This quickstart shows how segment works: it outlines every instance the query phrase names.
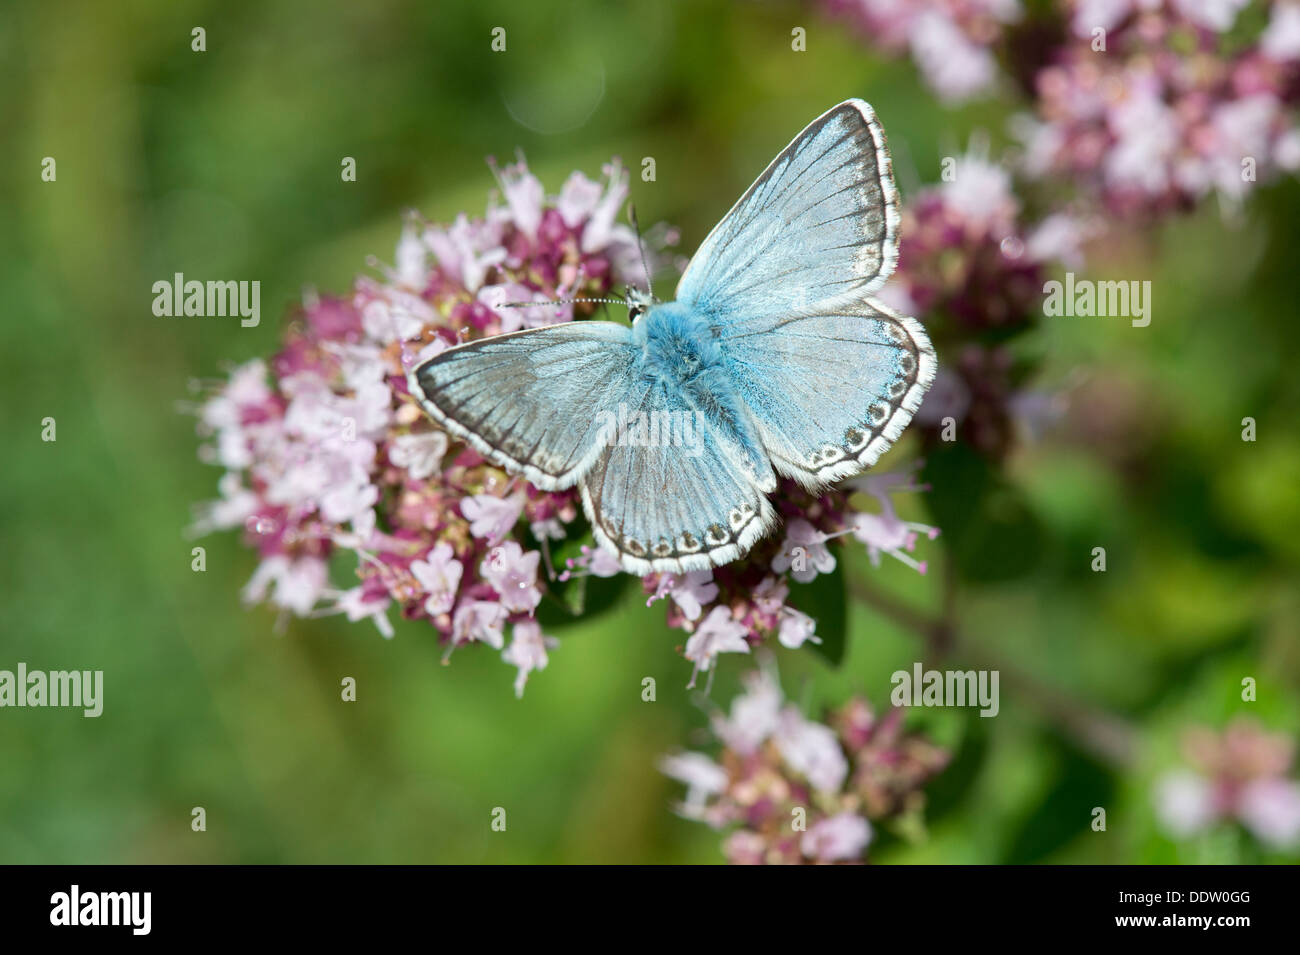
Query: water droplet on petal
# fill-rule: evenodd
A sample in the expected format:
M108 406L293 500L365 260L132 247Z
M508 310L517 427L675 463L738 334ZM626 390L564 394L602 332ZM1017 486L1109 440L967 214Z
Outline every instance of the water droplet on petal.
M262 535L274 533L277 528L277 523L273 518L254 515L247 519L245 525L248 531L252 533Z

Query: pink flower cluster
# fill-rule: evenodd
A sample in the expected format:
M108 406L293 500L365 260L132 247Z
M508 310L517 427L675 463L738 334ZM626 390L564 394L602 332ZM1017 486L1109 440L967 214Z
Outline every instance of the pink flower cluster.
M685 784L688 790L678 808L681 815L730 831L723 845L728 861L739 864L863 863L874 835L873 825L919 817L924 807L924 785L947 765L949 754L918 734L905 732L899 708L878 718L864 699L856 697L830 714L826 722L812 721L785 700L778 680L768 667L745 676L746 691L734 700L729 714L719 712L712 717L712 731L723 747L718 761L700 752L684 752L662 759L661 771Z
M871 473L845 482L816 496L789 480L783 480L772 500L784 524L779 533L759 543L748 556L721 568L677 574L651 574L643 579L648 604L668 599L668 624L690 633L683 655L694 664L690 688L700 672L712 672L719 653L746 653L771 636L790 650L819 641L814 617L790 604L793 582L798 603L798 586L837 569L835 550L850 538L865 546L872 564L879 566L883 555L890 556L924 575L927 563L913 556L920 538L936 539L938 528L900 518L891 495L926 490L914 482L915 467L904 472ZM614 568L598 568L595 559L588 562L593 573Z
M427 620L450 651L467 642L487 643L518 669L516 692L521 693L529 673L545 667L554 644L533 617L546 589L544 542L563 538L580 511L574 492L546 493L511 477L433 426L407 392L406 371L413 364L461 341L573 318L573 305L501 309L503 303L599 295L642 276L634 234L616 220L628 193L627 175L615 162L599 183L575 172L552 199L522 162L497 171L504 203L494 199L481 219L462 215L448 227L411 220L402 233L393 267L380 266L381 279L360 278L347 298L309 297L270 363L254 360L238 368L198 409L200 435L210 440L201 455L225 469L218 499L198 509L195 532L241 527L261 561L243 595L299 616L344 612L353 622L368 617L385 636L392 636L391 608L410 619ZM357 577L347 589L331 585L328 563L349 554Z
M1264 845L1273 849L1293 849L1300 845L1300 781L1289 777L1295 761L1295 741L1284 734L1267 732L1252 721L1237 720L1220 733L1207 729L1188 731L1183 746L1190 768L1168 773L1157 784L1156 807L1161 824L1176 839L1197 835L1226 820L1237 820Z
M869 42L889 51L910 53L931 88L944 100L960 101L991 92L998 82L999 72L993 48L1001 38L1007 26L1020 20L1023 12L1019 0L823 0L823 6L832 14L850 21Z
M1235 28L1245 0L1077 0L1069 5L1068 40L1037 76L1035 116L1021 118L1018 133L1026 145L1025 168L1029 176L1065 178L1116 216L1149 215L1187 207L1213 193L1229 204L1239 201L1257 183L1300 168L1300 134L1295 121L1300 40L1300 6L1281 2L1269 3L1267 24L1244 41Z
M1229 205L1239 202L1255 184L1300 169L1300 135L1294 110L1300 93L1300 7L1289 0L1267 0L1260 24L1242 14L1248 0L1065 0L1026 23L1019 0L820 0L821 7L856 24L865 42L885 52L910 54L939 98L953 103L988 92L1014 78L1034 99L1032 110L1015 118L1014 131L1024 145L1023 169L1030 178L1071 183L1082 198L1115 216L1149 216L1185 208L1213 194Z
M574 173L553 200L521 163L497 171L504 197L481 220L461 216L448 228L411 221L403 231L393 267L379 266L383 278L361 278L348 299L309 297L274 358L242 365L199 409L201 433L212 439L203 454L226 469L219 499L199 509L197 532L240 526L262 559L244 595L300 616L345 612L351 620L371 619L386 637L393 633L389 612L429 622L450 651L472 641L490 645L519 670L518 693L531 671L545 667L555 641L542 632L533 616L552 580L587 574L608 577L623 572L612 554L589 545L563 569L551 567L549 543L588 535L574 491L546 493L506 473L433 425L407 392L406 372L413 364L461 341L573 318L573 307L544 304L552 297L602 297L617 282L637 281L642 273L632 232L615 221L627 193L625 174L613 165L603 186ZM816 496L787 480L773 497L784 527L741 560L713 571L651 575L643 581L650 603L668 598L670 623L691 633L683 653L694 665L691 684L725 652L744 652L771 636L790 649L817 642L815 607L796 609L790 589L836 569L835 551L850 536L865 547L876 565L887 554L923 574L927 563L915 555L920 538L936 538L938 529L899 517L892 495L920 490L911 471L867 475ZM357 581L345 589L330 584L329 562L340 552L353 555ZM538 301L536 308L501 308L522 301Z
M881 298L905 314L922 316L941 356L937 377L914 420L927 431L937 431L948 417L959 426L962 439L990 457L999 458L1013 444L1018 429L1037 434L1059 410L1054 401L1016 387L1009 350L984 343L986 331L1003 335L1027 329L1042 316L1042 287L1050 268L1081 266L1083 245L1097 230L1091 222L1060 211L1034 224L1025 223L1009 169L988 159L982 148L946 160L942 183L922 189L904 208L899 268L880 292Z

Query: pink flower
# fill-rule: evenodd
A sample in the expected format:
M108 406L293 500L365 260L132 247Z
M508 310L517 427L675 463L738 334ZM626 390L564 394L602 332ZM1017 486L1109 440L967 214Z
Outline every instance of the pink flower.
M1098 28L1108 31L1112 29L1133 11L1135 0L1076 0L1072 24L1072 28L1076 36L1085 39L1091 39L1093 31Z
M803 518L792 521L789 525L786 538L779 553L772 559L771 569L779 574L789 571L794 580L803 583L811 582L819 573L830 573L836 568L836 561L826 546L827 535L816 529Z
M575 171L566 180L557 199L556 207L564 224L570 228L575 228L592 215L596 208L602 194L601 185L589 179L580 172Z
M619 244L630 245L635 241L629 229L616 225L619 212L622 208L628 194L628 175L617 159L603 168L606 178L605 191L590 210L582 235L581 247L584 253Z
M687 792L679 811L686 816L696 819L701 815L709 798L723 792L727 786L728 778L726 771L717 763L700 753L685 752L661 758L659 768L662 773L687 785Z
M463 573L463 566L455 557L451 545L445 541L441 541L427 554L426 559L413 561L410 566L410 571L428 595L424 603L424 610L432 617L452 610Z
M733 700L729 717L715 715L711 721L714 734L733 750L742 755L750 755L776 731L784 698L779 684L774 675L765 668L746 674L742 679L746 691Z
M976 147L971 151L956 157L952 167L952 177L942 182L937 188L941 198L957 219L964 223L965 228L976 234L992 236L999 239L1013 232L1020 205L1013 192L1010 172L1003 166L987 159L986 148Z
M929 85L943 99L956 102L989 92L997 77L997 67L990 48L1000 37L1004 26L1019 19L1022 12L1019 0L822 0L824 6L854 22L863 36L874 45L895 52L909 50Z
M501 606L513 613L531 613L541 600L541 593L537 586L537 574L541 554L536 551L524 552L519 544L512 540L494 548L484 560L480 569L482 576L500 596Z
M779 614L782 609L789 594L789 588L785 581L777 577L766 576L754 591L753 596L755 605L761 612L775 616Z
M1085 263L1081 245L1086 241L1099 233L1100 229L1096 222L1082 221L1077 217L1064 213L1054 213L1047 216L1033 228L1025 242L1025 250L1028 257L1039 262L1058 262L1071 269L1081 269Z
M827 726L806 720L793 706L787 706L781 713L775 738L783 759L795 771L804 776L815 789L829 792L840 789L848 773L848 764L835 733Z
M727 607L715 607L697 628L686 644L683 656L694 663L694 667L688 689L694 687L697 673L710 670L718 654L726 652L748 653L751 649L747 640L748 629L732 619Z
M790 649L798 649L806 642L821 643L820 638L815 635L815 621L806 614L793 608L785 608L781 618L778 634L778 640L784 646Z
M225 473L218 483L220 498L194 507L195 519L189 530L190 534L197 536L209 533L214 530L240 526L258 510L260 503L258 496L244 487L239 473L233 471Z
M523 492L518 492L505 498L488 493L477 494L463 499L460 508L463 516L471 522L470 530L474 537L486 538L491 543L496 543L506 537L518 521L523 511L525 500Z
M1300 58L1300 6L1293 4L1275 4L1272 9L1270 21L1260 41L1260 49L1264 56L1279 62L1286 62Z
M385 639L391 639L395 634L386 612L391 600L385 595L376 595L368 594L365 587L359 586L339 594L335 607L324 610L324 613L343 612L351 623L370 618Z
M448 448L448 439L445 433L437 430L428 433L399 435L390 443L388 451L389 460L395 465L406 469L412 479L423 480L438 472Z
M1300 783L1291 780L1272 778L1249 783L1241 794L1238 812L1241 821L1263 843L1274 849L1289 849L1300 843Z
M1295 127L1288 71L1280 68L1300 46L1300 19L1289 4L1274 5L1270 26L1252 42L1248 34L1219 37L1233 27L1246 0L1172 0L1167 4L1139 4L1122 0L1091 0L1074 4L1073 31L1085 41L1069 43L1054 51L1036 77L1036 119L1021 119L1018 134L1027 143L1025 171L1033 177L1051 176L1074 185L1084 200L1101 202L1109 216L1143 217L1185 209L1215 191L1231 207L1251 188L1288 168L1286 139ZM1106 29L1104 54L1090 49L1093 30ZM1250 159L1249 176L1242 163ZM1183 47L1185 37L1195 48Z
M489 269L504 262L509 252L500 244L502 238L499 224L485 221L472 221L461 213L450 227L443 228L434 226L426 229L424 238L436 257L439 270L450 276L468 292L476 292L483 284Z
M745 691L733 701L729 717L714 712L709 722L723 749L718 759L699 753L680 753L661 760L660 769L688 786L680 813L719 829L731 828L722 845L728 862L737 864L795 864L863 861L873 833L869 820L894 820L919 813L924 803L923 785L946 765L949 755L919 734L905 732L898 710L877 720L865 698L855 697L828 713L824 723L806 718L792 706L782 706L782 690L769 664L742 677ZM792 826L792 819L807 819L809 829L801 836Z
M761 834L742 829L738 829L727 836L723 845L723 851L728 863L735 865L762 865L766 859L768 848L768 842Z
M1203 778L1192 772L1181 772L1168 775L1162 779L1157 789L1156 802L1157 813L1166 829L1176 837L1185 837L1200 832L1213 822L1216 814L1211 788Z
M1220 732L1193 728L1184 735L1184 748L1193 769L1181 769L1165 774L1157 783L1155 798L1156 815L1167 832L1175 838L1184 838L1202 833L1214 825L1230 818L1239 822L1265 846L1279 851L1300 845L1300 783L1287 777L1296 755L1293 740L1283 733L1268 733L1252 721L1240 719Z
M245 602L255 602L267 598L268 587L273 588L269 598L276 605L302 616L306 615L325 591L327 582L327 569L324 561L312 556L293 561L282 555L276 555L263 561L244 589Z
M617 557L603 548L596 547L592 549L586 566L595 577L609 578L622 572L622 568Z
M427 261L429 250L415 222L409 220L403 227L397 247L395 261L395 278L400 285L413 290L421 290L428 275Z
M271 399L272 393L266 382L267 369L265 362L255 359L235 368L231 373L229 381L224 390L212 398L200 408L199 417L202 423L213 429L240 429L248 420L249 416L258 417L259 409Z
M820 862L833 862L859 859L863 856L872 838L872 830L868 821L855 813L846 811L816 822L805 832L801 841L801 850L804 855Z
M719 590L713 579L712 570L688 571L682 575L666 574L661 578L660 591L665 591L680 609L687 620L696 621L701 617L703 607L717 598Z
M413 367L426 361L451 347L445 339L439 338L423 347L411 357L408 353L403 356L404 371L408 371Z
M529 172L525 164L521 162L495 170L514 223L528 238L535 239L541 222L544 191L540 180Z
M529 524L529 531L537 541L562 540L566 537L564 526L558 519L549 518L544 520L534 521Z
M376 341L406 341L417 337L423 327L435 318L435 314L424 300L408 291L397 287L379 288L362 284L361 289L375 296L366 301L361 310L362 325L367 336Z
M908 35L913 57L930 84L943 100L956 101L968 99L986 91L992 86L996 76L996 63L989 50L968 40L964 33L942 13L927 9L916 18Z
M558 576L561 581L580 576L595 576L605 578L614 576L622 572L622 568L617 557L605 549L583 544L580 548L580 556L567 560L567 569Z
M854 515L852 522L853 536L866 544L873 566L880 566L880 553L888 553L924 575L928 569L925 561L918 562L904 552L915 547L916 535L906 523L881 515L861 513Z
M337 482L320 493L320 514L329 522L338 524L351 523L356 531L364 536L374 525L373 508L378 499L378 488L361 478L360 473L352 472L346 478L340 477Z
M504 661L517 667L518 671L514 686L516 697L521 699L529 674L534 670L545 669L549 662L547 650L558 646L558 640L543 634L539 624L531 620L526 620L514 624L511 645L501 653Z
M506 609L500 604L488 601L470 601L461 603L456 610L453 622L451 649L461 644L476 641L482 642L499 650L503 647L504 641L503 629L507 619Z
M787 536L766 538L747 557L713 570L684 575L652 574L642 580L648 606L671 594L667 615L669 625L693 634L701 618L708 617L714 609L724 609L726 619L743 629L751 646L773 637L791 647L818 641L810 615L797 607L787 607L791 578L806 582L837 567L831 546L840 546L838 540L852 533L864 493L888 502L890 495L927 489L914 483L915 466L900 474L873 473L864 482L843 482L837 487L813 493L788 480L782 481L773 499L787 526ZM918 524L909 526L907 545L913 547L917 529L924 529L932 538L938 532ZM808 592L797 592L794 603L802 607Z
M917 522L903 521L898 515L890 494L906 476L887 474L866 475L851 482L851 486L876 498L881 508L881 513L858 512L849 519L849 527L854 537L866 545L873 566L879 566L881 554L888 554L923 575L927 572L927 562L917 560L908 553L915 550L918 534L922 534L932 540L938 537L938 528Z

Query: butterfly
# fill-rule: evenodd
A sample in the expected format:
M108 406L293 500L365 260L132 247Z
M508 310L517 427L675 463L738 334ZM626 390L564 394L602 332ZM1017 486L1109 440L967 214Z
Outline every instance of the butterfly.
M777 524L769 495L783 476L814 492L869 467L898 439L936 375L935 353L922 326L871 297L894 271L898 256L899 202L883 130L867 102L851 98L816 118L780 153L706 238L682 275L671 303L635 288L626 293L631 325L587 319L503 334L449 348L410 370L410 391L436 423L498 465L547 491L578 487L595 539L631 573L682 572L720 566L744 555Z

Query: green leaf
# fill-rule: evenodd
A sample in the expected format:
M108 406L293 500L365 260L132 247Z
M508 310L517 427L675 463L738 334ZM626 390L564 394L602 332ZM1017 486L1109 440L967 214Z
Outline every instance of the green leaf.
M1040 521L1018 488L1000 478L982 456L964 444L956 444L935 449L927 461L923 476L934 488L927 501L962 577L968 581L999 582L1025 576L1038 566L1042 547L1043 530Z
M978 712L972 709L963 714L965 718L962 737L947 766L926 789L926 818L932 822L961 807L976 784L979 774L984 767L989 745L988 720L979 716Z
M836 569L828 574L819 574L807 584L792 583L789 604L816 620L816 634L821 640L821 644L811 644L812 648L832 665L838 667L842 662L846 651L847 607L846 585L841 561L837 561Z
M1058 771L1040 802L1012 833L1002 862L1022 865L1042 862L1083 834L1092 835L1090 824L1094 807L1106 807L1114 804L1115 778L1094 759L1063 739L1056 738L1053 747L1060 760Z

